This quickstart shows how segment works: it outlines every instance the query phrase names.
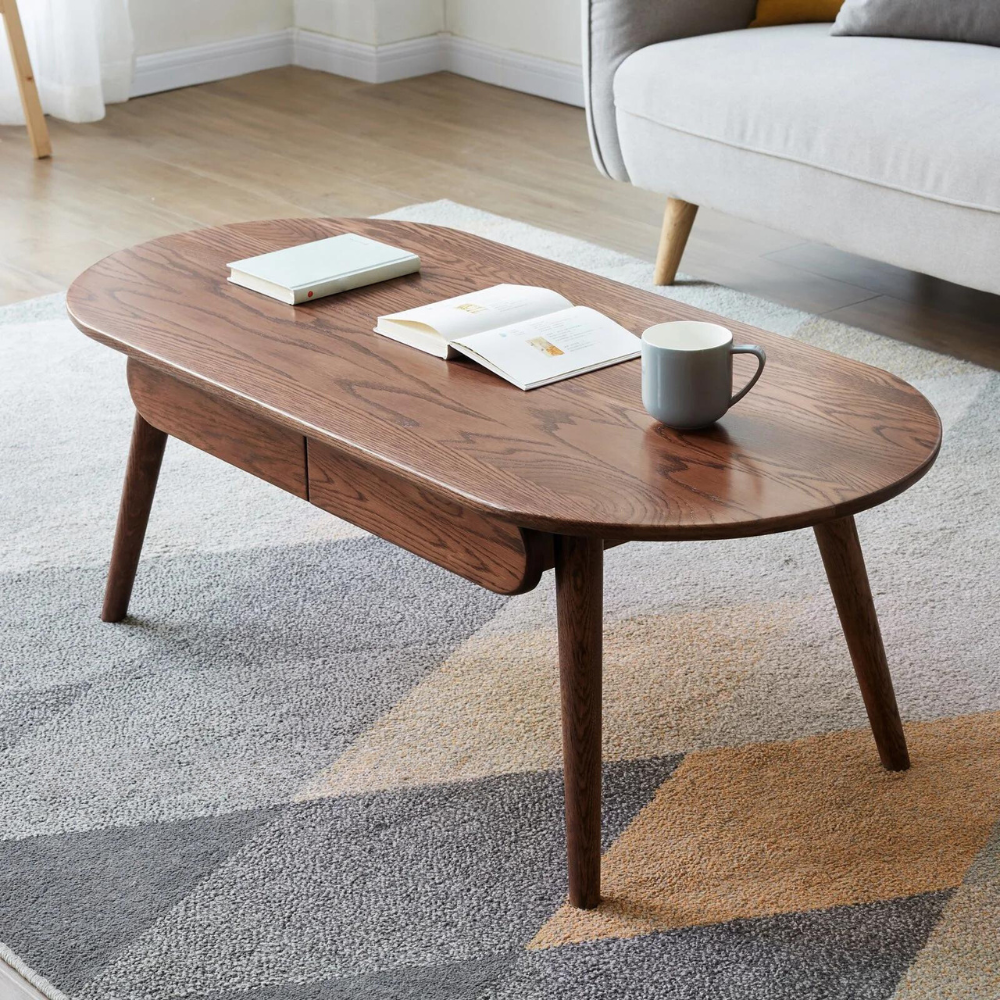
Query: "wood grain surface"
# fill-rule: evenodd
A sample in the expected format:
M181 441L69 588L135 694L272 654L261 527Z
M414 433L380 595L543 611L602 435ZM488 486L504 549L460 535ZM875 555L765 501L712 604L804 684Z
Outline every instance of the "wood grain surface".
M138 412L152 425L161 430L304 499L308 498L305 457L305 440L303 435L255 415L240 407L131 359L128 363L128 382L132 398Z
M309 498L312 503L426 559L497 593L512 594L534 589L543 570L552 567L552 536L521 528L470 509L447 496L443 496L382 469L373 467L319 442L307 441L308 457Z
M916 389L885 372L562 265L453 230L389 221L296 219L242 224L170 236L112 255L86 271L69 289L69 314L84 332L142 362L363 462L515 525L559 533L623 539L722 538L799 528L838 518L884 502L920 478L932 464L940 444L940 423L932 407ZM501 282L543 285L608 314L637 334L654 322L707 317L733 328L737 340L765 346L770 362L758 386L712 430L681 435L657 425L641 408L638 360L524 393L468 361L444 362L372 334L376 316ZM421 273L292 308L226 282L227 261L351 230L416 251L423 258ZM735 378L741 383L750 371L737 359Z

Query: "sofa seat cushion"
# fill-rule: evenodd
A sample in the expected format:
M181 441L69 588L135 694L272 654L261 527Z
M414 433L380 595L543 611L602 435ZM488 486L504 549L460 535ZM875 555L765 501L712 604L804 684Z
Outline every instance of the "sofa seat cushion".
M681 133L769 157L775 157L923 198L990 212L1000 211L1000 49L947 42L884 38L833 37L827 24L803 24L719 33L656 44L634 53L618 68L614 83L616 112Z

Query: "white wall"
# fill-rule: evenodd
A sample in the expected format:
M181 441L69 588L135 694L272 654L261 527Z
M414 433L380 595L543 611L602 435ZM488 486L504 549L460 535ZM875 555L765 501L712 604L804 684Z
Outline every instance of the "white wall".
M577 65L581 63L580 0L295 0L295 24L297 28L371 45L380 45L423 37L446 31L455 36L499 49Z
M138 60L132 95L137 96L293 63L374 83L448 70L486 82L578 105L582 104L580 17L580 0L130 0Z
M580 64L580 0L131 0L130 5L137 55L147 55L269 33L295 27L366 44L379 45L427 36L445 30L454 35L498 48L573 64Z
M211 43L262 35L293 27L293 0L130 0L130 10L138 56L160 53Z
M577 65L581 64L581 3L577 0L446 0L446 29L456 36L511 51Z

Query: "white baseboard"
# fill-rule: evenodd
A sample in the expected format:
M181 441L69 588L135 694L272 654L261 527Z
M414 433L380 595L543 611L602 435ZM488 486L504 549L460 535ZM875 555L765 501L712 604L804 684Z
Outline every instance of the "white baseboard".
M537 56L524 54L450 35L444 35L445 60L442 68L458 74L485 82L580 107L584 107L584 91L581 67Z
M280 32L137 57L132 97L209 82L246 73L292 64L370 83L383 83L445 70L474 79L577 106L584 106L581 68L550 59L518 53L444 33L380 46L370 45L300 29L288 29Z
M293 62L294 50L293 29L287 29L267 34L198 46L138 57L131 93L133 97L209 82L247 73L288 65Z
M441 34L378 46L341 39L319 33L297 29L295 33L293 60L295 65L326 72L370 83L382 83L444 70Z

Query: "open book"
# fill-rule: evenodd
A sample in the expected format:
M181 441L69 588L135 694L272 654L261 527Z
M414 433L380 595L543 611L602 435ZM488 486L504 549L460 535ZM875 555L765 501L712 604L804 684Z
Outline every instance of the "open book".
M639 356L640 339L609 318L589 307L574 307L567 299L552 290L531 286L503 284L378 318L375 332L447 360L461 353L525 391Z

